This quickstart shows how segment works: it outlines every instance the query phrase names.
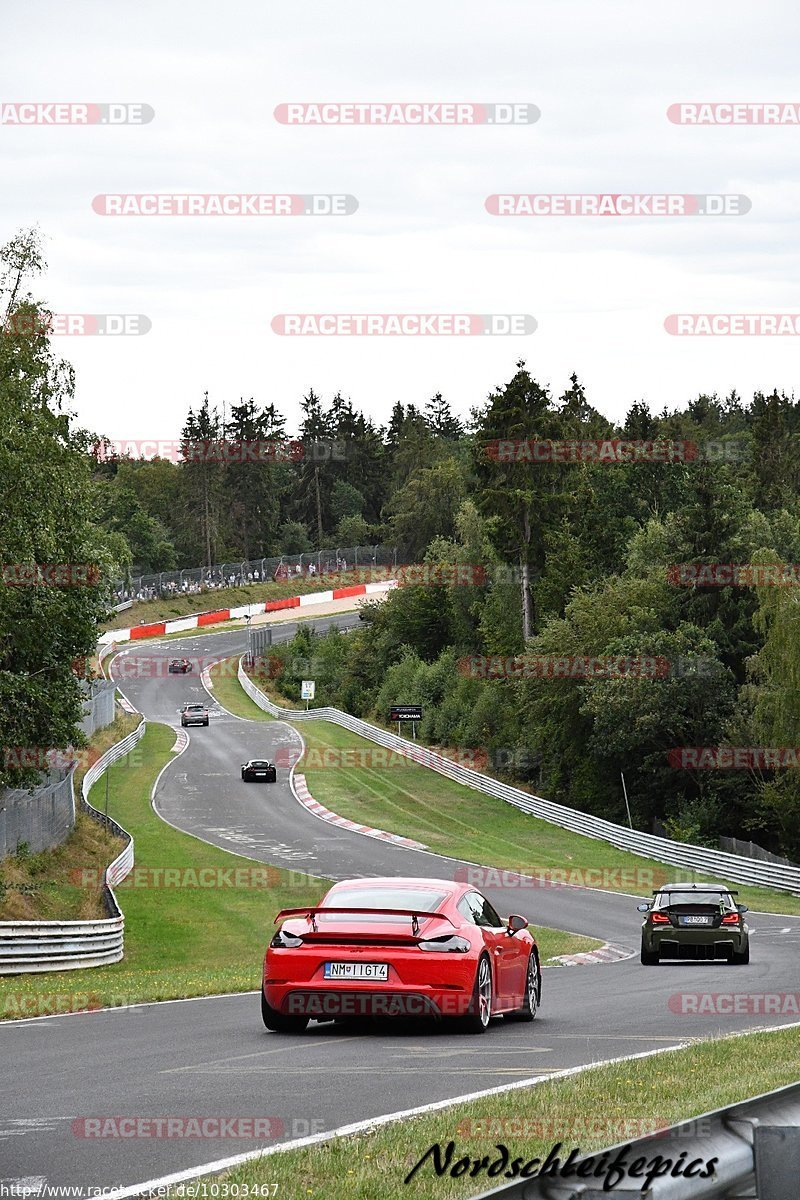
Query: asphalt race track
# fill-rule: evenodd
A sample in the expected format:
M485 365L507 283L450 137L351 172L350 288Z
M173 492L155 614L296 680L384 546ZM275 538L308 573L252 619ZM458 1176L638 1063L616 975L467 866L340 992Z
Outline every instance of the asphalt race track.
M494 1023L484 1037L463 1036L435 1026L311 1026L303 1036L272 1035L261 1025L258 994L207 998L0 1024L0 1059L4 1084L0 1098L0 1183L48 1189L59 1186L126 1187L267 1145L387 1113L591 1062L673 1045L693 1037L791 1022L796 1016L683 1016L671 998L679 993L795 993L800 918L749 914L753 934L750 965L678 964L646 969L639 964L637 898L606 892L567 888L486 891L502 915L518 910L533 922L603 938L636 954L634 958L607 965L553 968L545 971L543 1007L533 1025ZM154 802L163 819L216 845L254 859L331 878L380 874L454 878L457 861L398 847L324 823L306 811L289 791L289 767L279 767L276 785L242 784L238 768L248 757L275 757L280 748L298 744L296 734L282 722L250 722L233 717L210 700L211 725L188 730L190 745L163 773ZM74 1133L75 1118L100 1116L274 1118L276 1138L85 1138ZM208 700L196 669L190 676L128 677L124 659L116 658L113 671L131 702L151 720L179 727L178 707L186 700ZM126 648L125 659L224 658L246 649L243 630ZM345 627L357 618L349 614L313 621L320 631L331 623ZM275 641L290 639L296 625L275 626ZM275 913L264 912L265 945Z

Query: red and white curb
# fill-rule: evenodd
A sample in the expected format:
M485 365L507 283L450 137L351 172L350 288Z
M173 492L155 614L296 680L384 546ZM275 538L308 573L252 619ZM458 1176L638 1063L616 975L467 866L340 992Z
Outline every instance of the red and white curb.
M550 961L552 965L560 965L571 966L593 964L601 964L623 960L633 957L634 952L607 943L593 951L578 953L570 955L556 956Z
M138 711L133 706L124 695L120 695L117 700L117 702L124 711L129 714L134 714L138 715Z
M294 774L294 791L300 802L313 814L333 824L346 829L364 834L368 836L410 849L425 850L427 846L412 839L364 825L338 815L323 806L310 795L304 775Z
M188 744L189 740L189 736L185 728L175 729L176 736L176 740L172 747L171 752L174 753L182 753Z
M316 592L311 592L298 596L251 604L236 608L210 611L170 621L145 624L126 629L113 630L103 633L98 641L100 645L118 641L125 642L134 640L161 636L225 622L259 614L315 605L384 591L397 585L397 580L387 579L379 582L365 583Z

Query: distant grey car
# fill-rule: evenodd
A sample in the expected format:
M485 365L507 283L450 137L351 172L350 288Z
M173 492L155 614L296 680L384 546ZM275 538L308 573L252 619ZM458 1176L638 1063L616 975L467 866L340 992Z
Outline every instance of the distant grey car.
M642 965L655 965L663 958L703 960L724 960L740 966L749 962L749 927L743 918L748 906L736 904L734 898L738 893L723 885L709 884L668 884L653 893L653 900L639 905L637 910L647 914L642 924L641 961Z
M186 703L181 710L181 722L182 728L193 724L209 726L209 712L207 707L201 703Z

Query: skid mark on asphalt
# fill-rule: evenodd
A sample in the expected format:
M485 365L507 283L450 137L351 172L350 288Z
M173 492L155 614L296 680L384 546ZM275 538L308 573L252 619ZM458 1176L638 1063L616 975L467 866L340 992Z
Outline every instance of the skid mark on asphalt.
M316 862L316 856L313 851L297 848L281 843L272 843L256 837L240 828L215 828L211 827L204 830L207 835L235 845L268 853L284 861L295 862Z
M15 1137L23 1136L27 1133L34 1132L54 1132L60 1123L70 1118L32 1118L28 1119L18 1118L0 1122L0 1141Z

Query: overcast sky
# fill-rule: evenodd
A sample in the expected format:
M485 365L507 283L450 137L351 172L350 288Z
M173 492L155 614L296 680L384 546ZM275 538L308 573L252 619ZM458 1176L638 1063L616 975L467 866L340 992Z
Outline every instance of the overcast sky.
M310 0L286 5L249 0L32 3L5 6L0 57L3 103L29 101L141 102L155 109L155 120L142 126L1 127L0 241L33 222L46 234L49 271L35 291L58 313L143 313L153 329L142 337L59 337L58 347L77 367L77 408L83 423L114 438L171 438L206 389L220 407L246 395L277 404L295 425L303 392L343 393L380 421L397 401L421 404L438 390L463 414L511 375L518 357L557 394L577 372L592 403L614 418L642 397L654 410L681 405L699 393L795 387L798 338L671 337L662 326L667 314L691 312L800 312L798 126L688 127L670 123L665 110L679 101L800 101L796 46L800 15L791 1L680 0L660 5L618 0L407 0L395 6L373 0ZM274 120L274 107L290 101L520 101L538 105L542 118L531 125L444 127L286 126ZM483 207L487 195L498 193L739 193L753 200L749 215L733 217L493 217ZM346 193L358 197L358 212L341 217L102 217L91 209L97 193ZM520 337L281 337L269 325L276 313L526 313L537 318L537 332Z

